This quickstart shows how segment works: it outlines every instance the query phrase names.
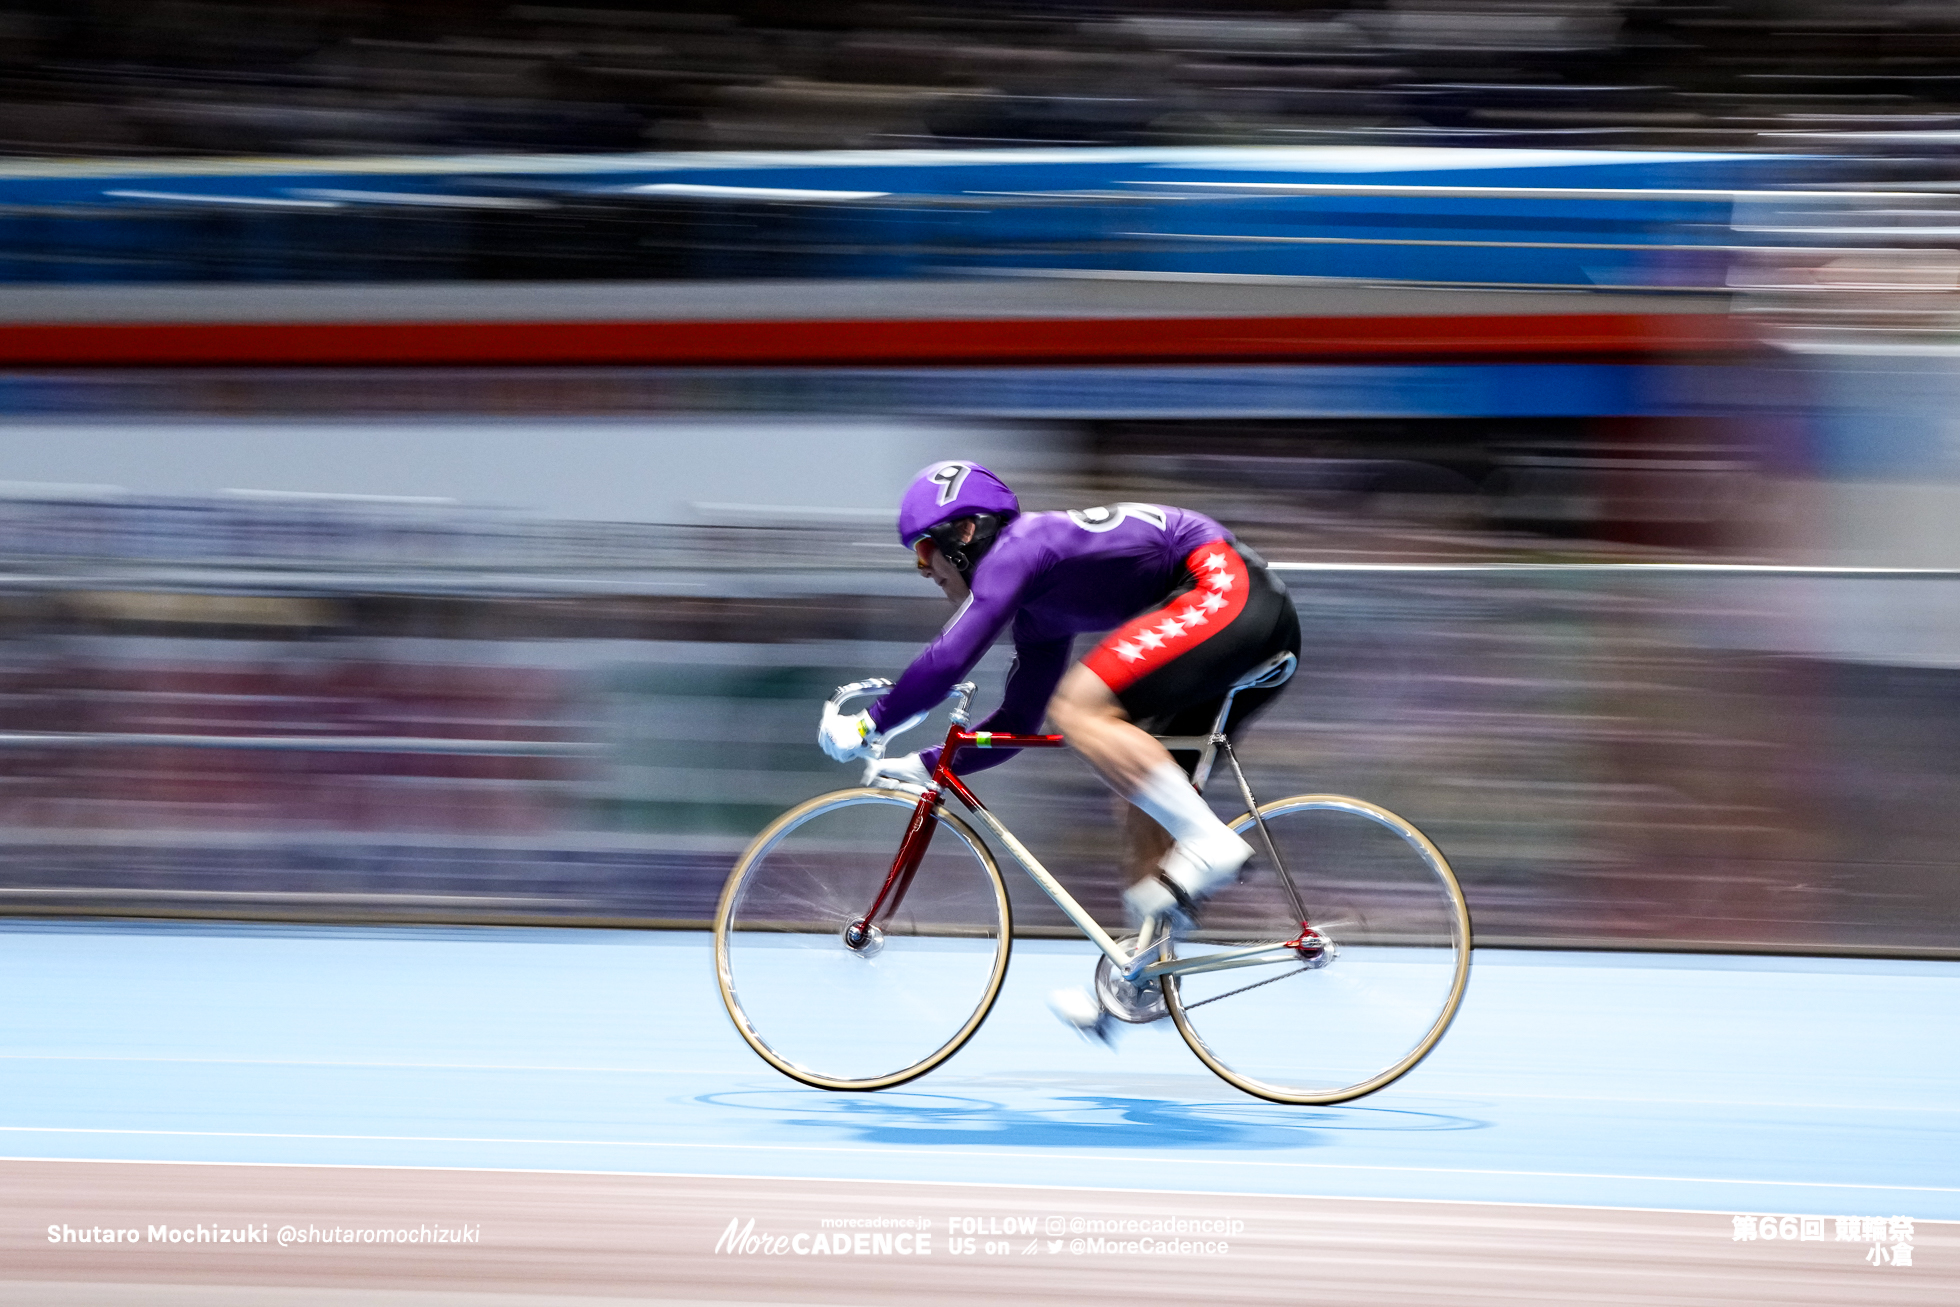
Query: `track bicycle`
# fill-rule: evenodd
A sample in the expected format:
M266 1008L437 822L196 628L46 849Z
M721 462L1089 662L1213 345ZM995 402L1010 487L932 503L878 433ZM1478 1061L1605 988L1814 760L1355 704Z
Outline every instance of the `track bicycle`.
M1197 929L1174 934L1163 920L1146 921L1136 936L1112 938L959 778L951 764L962 749L1063 747L1063 736L977 732L968 728L973 683L957 685L945 747L928 786L853 787L811 798L778 817L747 846L725 884L713 927L717 981L725 1005L743 1039L774 1068L807 1085L832 1090L875 1090L904 1083L942 1064L974 1034L993 1006L1006 974L1013 934L1009 897L993 854L974 822L1012 856L1102 954L1096 969L1097 994L1116 1017L1140 1023L1168 1017L1199 1059L1230 1084L1261 1098L1292 1104L1331 1104L1377 1091L1415 1067L1446 1031L1466 990L1472 936L1465 898L1441 851L1408 821L1359 798L1311 793L1258 804L1224 728L1237 692L1279 685L1295 668L1290 652L1256 668L1231 689L1207 735L1159 738L1172 752L1197 753L1192 782L1202 790L1219 756L1227 761L1246 810L1229 825L1256 850L1235 883L1204 902ZM882 678L841 686L829 701L835 706L891 688Z

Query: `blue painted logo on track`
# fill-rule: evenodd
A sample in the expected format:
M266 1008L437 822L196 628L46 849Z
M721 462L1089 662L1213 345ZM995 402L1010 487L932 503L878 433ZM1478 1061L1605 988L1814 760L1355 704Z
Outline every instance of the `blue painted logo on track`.
M771 1113L788 1127L832 1131L865 1143L1073 1148L1134 1146L1146 1138L1153 1148L1230 1149L1298 1148L1320 1146L1327 1131L1422 1132L1483 1129L1488 1121L1439 1113L1375 1107L1308 1108L1233 1102L1183 1102L1136 1096L1086 1094L1049 1098L1049 1106L1032 1110L982 1098L905 1092L850 1095L813 1090L782 1089L709 1093L691 1101L710 1106Z

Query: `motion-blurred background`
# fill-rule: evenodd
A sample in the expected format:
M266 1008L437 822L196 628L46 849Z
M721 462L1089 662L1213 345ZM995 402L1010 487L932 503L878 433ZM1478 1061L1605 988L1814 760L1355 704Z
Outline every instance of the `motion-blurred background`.
M1954 785L1960 741L1960 331L1960 9L1870 0L1679 3L1483 0L1271 5L818 3L663 6L0 0L0 911L362 920L704 922L734 853L777 810L853 778L815 749L817 703L836 683L899 670L946 615L891 534L898 488L928 460L978 457L1041 509L1144 499L1205 510L1288 571L1308 635L1301 676L1247 743L1259 789L1357 792L1404 812L1435 837L1463 876L1483 942L1960 955ZM1090 903L1114 909L1111 801L1078 762L1045 754L988 775L980 789ZM1060 920L1022 896L1024 926Z

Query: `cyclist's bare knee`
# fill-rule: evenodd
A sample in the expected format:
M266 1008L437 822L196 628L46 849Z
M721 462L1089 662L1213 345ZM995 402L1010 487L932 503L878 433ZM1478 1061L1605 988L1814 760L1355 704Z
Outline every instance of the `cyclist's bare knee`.
M1065 674L1049 704L1049 715L1059 730L1071 739L1083 729L1114 722L1127 723L1128 717L1114 693L1088 668L1078 663Z
M1129 797L1152 768L1171 759L1155 739L1131 723L1115 694L1090 670L1079 663L1067 672L1049 706L1049 716L1068 742L1119 794Z

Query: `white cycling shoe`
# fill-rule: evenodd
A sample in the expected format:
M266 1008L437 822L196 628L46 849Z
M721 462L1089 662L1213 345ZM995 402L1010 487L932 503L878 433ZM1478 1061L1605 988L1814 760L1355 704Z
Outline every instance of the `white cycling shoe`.
M1133 924L1141 925L1154 917L1168 920L1175 929L1187 930L1195 926L1194 911L1204 900L1236 881L1239 869L1252 854L1252 847L1237 835L1227 831L1203 842L1179 841L1164 858L1158 875L1132 885L1124 894L1124 904Z
M1106 1010L1094 994L1086 989L1061 989L1052 992L1048 998L1049 1007L1061 1021L1087 1040L1113 1049L1116 1018Z

